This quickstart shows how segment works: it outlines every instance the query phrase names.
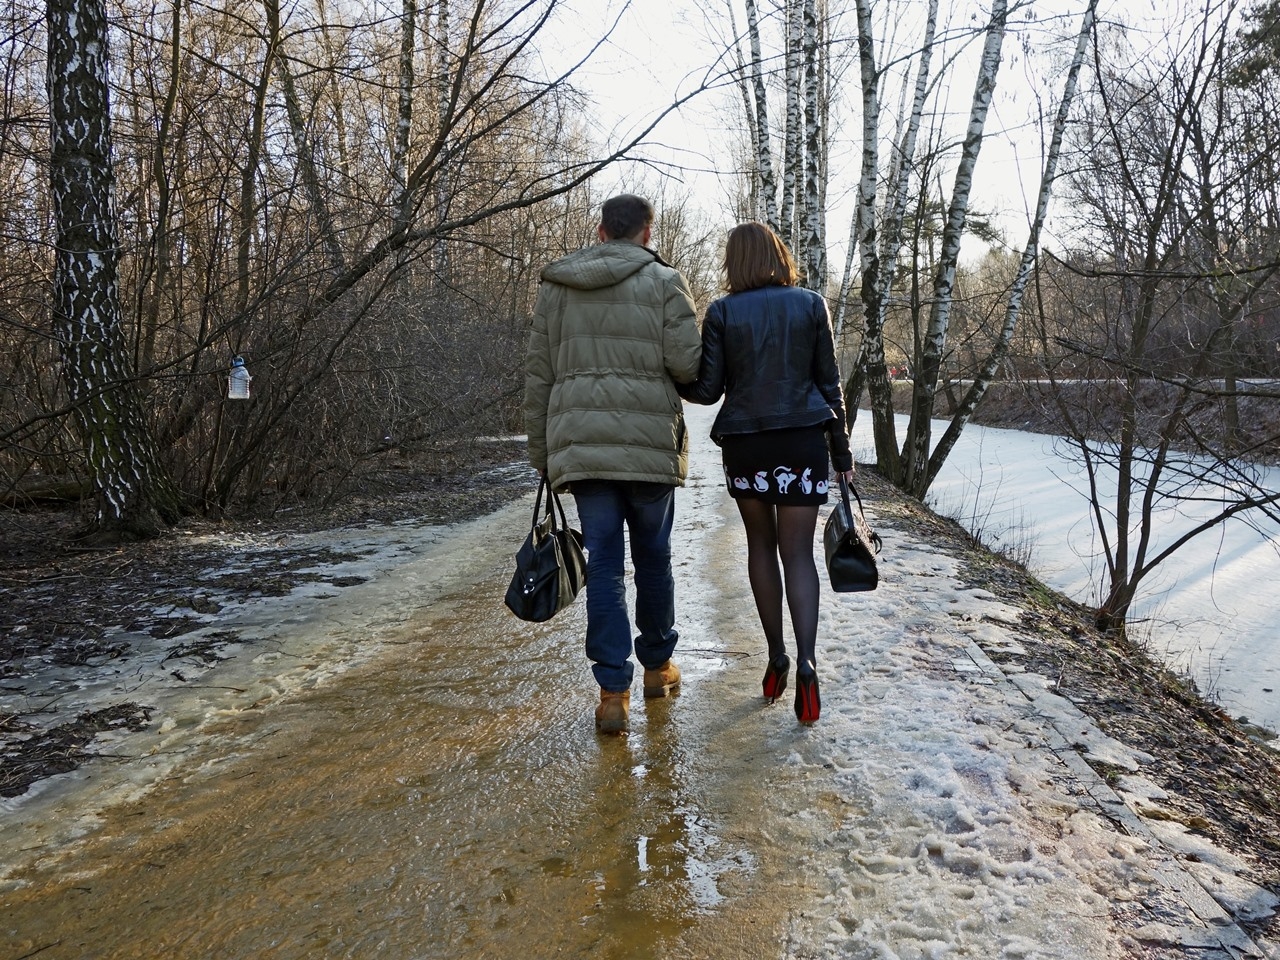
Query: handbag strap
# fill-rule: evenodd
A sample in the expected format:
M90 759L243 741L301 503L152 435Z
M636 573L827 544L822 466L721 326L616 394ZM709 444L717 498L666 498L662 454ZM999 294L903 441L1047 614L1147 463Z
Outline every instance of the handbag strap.
M850 501L850 493L851 485L846 479L845 475L842 473L838 475L841 494L845 506L852 517L852 507ZM859 513L862 513L862 503L856 492L856 488L853 488L853 496L858 499Z
M568 529L568 523L561 499L548 480L549 502L554 504L555 508L559 514L559 529ZM557 529L556 522L552 513L552 530ZM551 513L550 504L547 512Z
M551 529L553 533L560 529L568 529L568 524L561 500L551 484L548 475L544 472L541 478L534 507L531 528L535 530L543 516L551 517ZM543 507L543 498L544 490L547 494L544 514ZM559 522L558 526L556 516L557 510L559 514Z
M852 519L853 515L849 497L851 492L858 505L858 516L866 523L862 501L855 487L845 479L842 473L839 477L841 491L845 506L849 509ZM883 541L879 534L872 530L867 526L875 553L878 554L883 545Z

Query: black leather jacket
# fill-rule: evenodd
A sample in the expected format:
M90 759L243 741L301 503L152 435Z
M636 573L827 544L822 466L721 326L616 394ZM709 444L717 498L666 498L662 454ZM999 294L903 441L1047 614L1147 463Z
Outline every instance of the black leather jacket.
M810 290L795 287L769 286L728 295L710 304L702 327L702 358L697 381L676 386L683 399L709 405L724 397L724 402L713 424L711 436L718 444L724 436L769 430L826 424L833 468L841 473L853 466L846 426L840 374L835 358L834 338L825 300Z

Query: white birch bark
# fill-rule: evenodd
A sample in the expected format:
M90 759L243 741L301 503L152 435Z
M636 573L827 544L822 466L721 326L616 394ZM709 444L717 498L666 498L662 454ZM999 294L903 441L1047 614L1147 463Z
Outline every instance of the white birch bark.
M266 123L266 102L270 84L270 78L279 43L279 19L273 25L269 19L261 70L253 90L253 99L246 137L246 156L241 172L237 232L237 290L235 314L242 315L248 308L251 285L251 260L258 207L257 190L259 166Z
M883 336L903 242L902 234L915 160L916 144L931 76L932 55L937 26L938 0L930 0L911 106L897 149L894 167L889 177L883 224L876 230L874 220L868 230L864 251L862 296L864 307L865 330L859 364L852 374L866 378L871 404L873 434L880 466L885 475L896 482L900 482L901 458L898 448L895 413L884 353ZM874 205L859 208L863 216L875 217ZM851 390L861 390L861 382L851 382ZM869 23L868 11L864 2L864 20ZM874 181L862 187L875 188Z
M1039 188L1035 213L1018 270L1010 289L1001 330L990 354L979 369L972 384L930 456L925 488L933 481L985 393L1000 363L1007 354L1020 314L1026 288L1038 255L1040 238L1052 194L1068 116L1076 92L1078 77L1093 29L1098 0L1089 0L1082 21L1075 49L1056 116Z
M408 170L408 157L411 147L418 7L417 0L401 0L400 47L397 74L397 111L391 158L391 175L395 185L393 204L396 229L406 229L412 218L412 196L407 188Z
M436 102L439 136L444 139L449 126L454 100L450 54L450 0L437 0L436 21L437 50L436 75L437 98ZM451 181L448 163L443 163L440 168L436 184L435 202L437 223L449 219ZM437 276L442 278L447 275L449 268L449 251L447 243L437 239L433 249L433 266Z
M896 478L898 457L891 398L885 368L877 238L876 201L879 167L880 76L876 58L870 0L857 0L858 43L863 115L863 147L858 196L853 226L861 269L865 327L859 355L848 379L846 408L853 410L865 384L869 391L878 465L891 478Z
M167 285L172 261L171 247L173 195L173 176L169 160L179 93L181 85L183 55L183 21L181 0L173 0L170 20L169 75L167 91L160 117L153 153L152 177L156 192L155 228L149 249L144 251L143 276L154 270L150 294L146 299L146 311L141 320L141 343L134 363L139 370L148 370L153 362L156 338L160 322L160 309Z
M802 163L801 118L801 85L803 77L803 52L800 9L803 0L785 0L786 41L785 46L784 71L786 88L782 191L779 213L779 228L782 240L794 249L795 239L794 223L797 187Z
M344 257L327 199L327 190L320 177L316 162L314 145L306 124L306 117L287 57L280 51L276 59L289 125L295 144L298 169L316 224L318 234L327 254L331 268L339 273L344 267ZM276 0L268 0L268 7L276 8Z
M745 217L754 220L764 219L760 179L759 160L755 146L758 142L758 127L752 103L751 79L748 64L742 54L733 0L725 0L730 23L736 82L742 100L743 116L747 127L749 175Z
M839 343L850 314L849 306L854 276L854 262L859 250L858 240L860 235L860 226L856 210L850 221L850 228L844 264L832 314L835 339Z
M896 150L895 164L889 180L884 223L880 246L880 285L879 319L882 325L887 312L888 300L892 292L903 243L903 230L915 161L916 146L931 78L932 54L936 36L939 0L930 0L924 37L915 82L911 111Z
M777 201L777 184L772 162L767 103L767 94L762 71L762 56L756 0L746 0L747 22L751 61L751 78L755 102L755 153L759 173L758 188L766 224L775 231L780 230Z
M50 119L49 181L56 234L51 314L62 363L61 371L94 489L97 509L95 523L101 535L152 535L181 514L181 499L160 460L125 349L118 283L120 252L114 195L114 171L108 77L108 20L105 0L50 0L46 6Z
M831 75L831 43L828 35L829 15L827 0L818 0L817 65L819 106L819 120L822 132L818 155L818 202L821 213L820 228L825 249L827 237L827 224L826 217L830 167L830 113L834 93ZM829 283L830 271L829 264L824 271Z
M344 184L349 180L351 173L351 165L348 144L345 108L339 84L339 75L337 50L333 40L325 0L316 0L318 20L322 39L322 45L328 61L327 80L332 105L335 130L336 149L338 154L339 170Z
M803 0L805 95L805 123L804 206L805 216L801 243L805 274L805 286L825 295L826 281L825 221L822 203L821 181L822 177L821 163L823 136L820 99L822 93L818 70L818 28L816 0Z
M981 150L983 135L1000 63L1008 10L1008 0L994 0L974 89L968 123L943 232L938 265L933 286L933 302L913 385L913 399L904 454L904 489L921 498L927 492L929 447L931 436L930 422L948 333L956 268L967 216L974 170Z

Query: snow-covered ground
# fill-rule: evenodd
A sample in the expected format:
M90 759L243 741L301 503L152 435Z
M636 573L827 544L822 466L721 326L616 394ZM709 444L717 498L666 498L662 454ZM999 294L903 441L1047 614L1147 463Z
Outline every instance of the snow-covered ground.
M1280 580L1280 529L1264 535L1240 520L1232 520L1171 556L1144 586L1134 612L1141 621L1133 633L1157 657L1194 678L1200 690L1233 715L1274 732L1280 731L1280 601L1270 585ZM1050 436L969 424L934 484L927 501L939 513L957 520L992 546L1015 555L1029 548L1031 571L1047 584L1084 603L1097 602L1103 565L1087 498L1087 481L1078 465L1055 451L1061 442ZM1198 520L1191 506L1183 504L1179 511L1160 514L1154 543L1169 543ZM861 460L875 461L869 416L862 416L854 433L855 455ZM1280 488L1280 468L1265 471L1270 489Z

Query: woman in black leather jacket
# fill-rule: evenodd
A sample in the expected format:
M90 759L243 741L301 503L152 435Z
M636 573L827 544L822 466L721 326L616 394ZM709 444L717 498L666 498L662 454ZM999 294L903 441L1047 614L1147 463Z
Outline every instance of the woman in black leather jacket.
M795 284L799 274L789 250L767 226L751 221L731 230L724 253L727 295L711 303L703 323L701 368L696 383L677 386L684 399L708 405L724 398L710 435L721 446L727 489L738 505L747 534L749 579L768 646L769 661L762 684L766 700L775 702L785 690L790 664L783 639L783 586L797 645L795 714L802 723L813 723L821 713L815 662L819 580L812 549L819 506L826 503L831 467L852 480L853 469L832 329L824 298Z

